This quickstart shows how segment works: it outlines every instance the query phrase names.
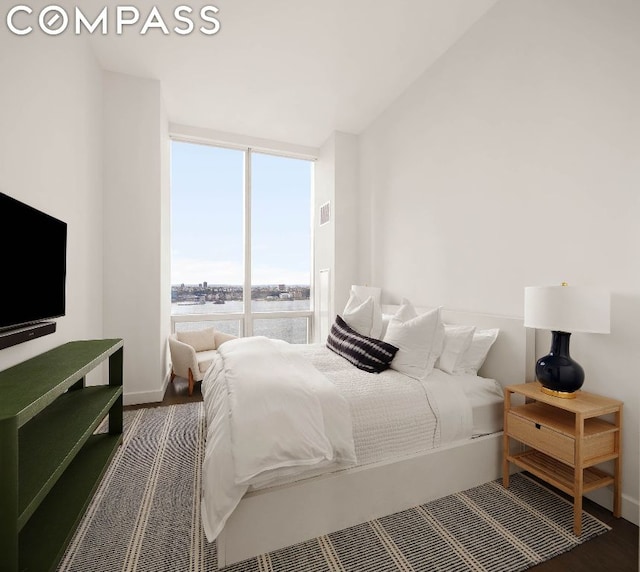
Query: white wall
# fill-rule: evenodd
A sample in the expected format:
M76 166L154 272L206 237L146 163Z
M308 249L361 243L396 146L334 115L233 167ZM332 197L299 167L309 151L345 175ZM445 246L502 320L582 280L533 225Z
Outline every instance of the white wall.
M111 72L104 72L104 193L105 240L104 263L105 286L104 291L104 336L124 338L124 404L159 401L163 398L166 380L166 340L170 329L169 306L169 269L167 240L169 236L168 126L164 112L159 81L139 78Z
M171 230L171 174L170 170L171 160L171 149L169 123L164 100L161 100L161 112L160 123L161 135L160 139L161 153L160 219L160 249L159 253L160 259L160 312L159 335L158 339L160 355L163 356L162 363L162 371L164 375L162 390L166 389L169 377L170 359L167 338L171 331Z
M332 323L336 313L340 313L347 302L350 286L358 281L359 224L358 209L358 138L353 135L335 131L321 148L314 169L314 237L315 307L320 309L320 271L326 269L330 271L330 285L328 325ZM329 223L320 226L320 206L330 202L331 218ZM315 342L324 342L328 332L321 331L320 321L316 320L314 331Z
M72 339L124 337L125 403L162 400L166 379L166 340L170 327L169 170L168 124L157 82L102 72L85 38L31 34L27 39L1 34L0 43L0 190L67 222L68 231L66 316L58 319L56 333L0 351L0 371ZM88 384L104 382L105 365L88 375Z
M103 281L102 255L103 245L102 190L102 79L100 69L84 39L33 35L28 38L17 38L5 30L0 35L0 190L66 222L68 226L66 316L56 320L58 330L53 334L0 351L0 371L70 340L102 337L103 318L102 313ZM20 277L2 275L0 280L20 281ZM88 381L100 381L99 372L93 372Z
M322 309L321 296L328 297L329 303L328 317L320 319L316 313L316 319L314 323L314 341L318 342L326 338L329 326L334 316L333 278L335 273L334 257L335 247L335 220L333 213L328 223L320 226L320 207L328 202L334 209L335 187L335 139L332 135L321 148L314 166L313 219L314 253L313 257L315 290L314 295L314 308ZM328 293L320 292L320 272L324 270L328 270L330 287Z
M388 302L397 302L402 295L421 305L443 305L454 308L522 317L524 286L558 284L563 280L575 285L599 285L612 290L612 334L607 336L573 334L572 354L587 371L584 389L622 399L625 403L623 451L623 516L638 522L638 372L640 368L640 270L637 260L640 232L639 154L640 46L638 3L628 0L502 0L361 135L360 192L364 205L359 234L369 256L361 259L360 274L382 288ZM537 355L548 353L548 339L541 334ZM610 503L610 492L604 490L594 495L602 504Z
M360 248L358 227L359 223L358 168L358 138L353 135L336 132L335 137L335 198L332 216L334 217L335 233L335 263L334 294L335 304L334 313L341 313L347 302L351 285L360 283L358 276L359 265L358 261Z

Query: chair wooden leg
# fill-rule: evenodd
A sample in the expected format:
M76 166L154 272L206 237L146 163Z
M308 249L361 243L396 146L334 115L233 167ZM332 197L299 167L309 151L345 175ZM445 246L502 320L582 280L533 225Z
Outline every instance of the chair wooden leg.
M192 372L190 368L189 367L188 374L188 395L191 396L193 392L194 384L195 384Z
M171 384L174 380L176 376L175 372L172 370L170 377L170 382Z

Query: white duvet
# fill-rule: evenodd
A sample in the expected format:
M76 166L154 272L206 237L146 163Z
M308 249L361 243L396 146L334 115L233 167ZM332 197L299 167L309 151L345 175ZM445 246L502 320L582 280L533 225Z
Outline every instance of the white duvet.
M302 476L309 468L350 466L356 463L351 417L348 403L333 384L307 360L287 343L258 336L228 341L220 347L202 385L207 419L206 449L203 467L203 523L208 541L214 540L250 485L265 485L276 478Z
M206 451L203 465L202 518L207 539L214 540L246 491L298 480L330 471L413 456L450 443L471 438L474 434L472 406L463 382L437 369L421 382L390 369L378 374L363 372L321 344L297 346L261 337L232 340L221 346L202 383L207 422ZM476 378L485 387L498 382Z

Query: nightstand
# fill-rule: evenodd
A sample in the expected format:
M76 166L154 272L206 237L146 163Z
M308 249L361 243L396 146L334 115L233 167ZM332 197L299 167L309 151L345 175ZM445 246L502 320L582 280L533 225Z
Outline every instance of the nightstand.
M572 496L574 500L574 533L578 536L581 532L582 498L584 493L609 485L614 485L613 515L619 518L621 509L621 430L623 402L583 391L579 391L574 399L563 399L541 393L539 382L508 386L505 389L503 451L503 486L509 487L509 462L533 474L562 491ZM510 438L527 445L523 453L510 453ZM595 466L611 459L614 463L613 475ZM525 404L512 406L512 394L523 395L526 399ZM613 422L606 421L600 417L613 413Z

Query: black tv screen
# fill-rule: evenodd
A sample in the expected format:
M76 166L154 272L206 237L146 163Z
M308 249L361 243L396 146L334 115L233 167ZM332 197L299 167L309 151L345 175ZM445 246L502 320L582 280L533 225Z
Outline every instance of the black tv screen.
M66 309L66 269L67 227L66 223L5 194L0 194L0 331L14 328L63 316Z

